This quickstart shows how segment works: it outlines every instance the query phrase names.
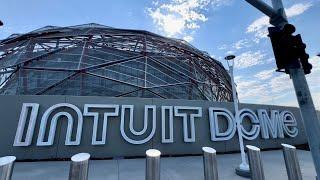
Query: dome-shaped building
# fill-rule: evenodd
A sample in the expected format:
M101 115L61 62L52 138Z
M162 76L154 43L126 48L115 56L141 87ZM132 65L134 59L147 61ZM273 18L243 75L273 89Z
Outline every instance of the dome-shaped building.
M1 77L0 94L17 95L63 95L86 96L133 97L175 99L184 99L218 101L232 101L232 94L230 78L222 64L184 41L160 36L146 31L136 30L118 29L96 24L88 24L79 26L61 27L49 26L24 34L15 34L0 42L0 71Z

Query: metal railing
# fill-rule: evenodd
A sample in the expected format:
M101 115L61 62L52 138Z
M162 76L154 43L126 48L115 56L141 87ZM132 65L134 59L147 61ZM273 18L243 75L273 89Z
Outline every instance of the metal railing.
M71 160L69 174L69 180L88 180L90 154L86 153L80 153L71 157ZM295 147L287 144L282 144L283 149L282 150L288 177L289 180L302 180L302 175ZM202 147L203 157L203 174L204 180L219 180L217 164L216 150L210 147ZM252 180L265 180L262 160L259 147L248 145L245 147L247 148L248 160L250 168L250 175ZM161 151L154 149L148 149L146 153L145 180L160 180L161 171L160 166L160 161ZM0 158L0 180L11 180L14 164L16 157L14 156L6 156Z

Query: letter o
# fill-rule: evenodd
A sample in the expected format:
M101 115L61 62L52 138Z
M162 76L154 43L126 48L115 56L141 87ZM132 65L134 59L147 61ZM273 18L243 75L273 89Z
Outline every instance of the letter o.
M260 132L260 128L259 121L257 116L252 110L248 109L241 109L239 113L239 117L241 126L242 135L245 139L249 140L253 140L257 138L258 137ZM247 131L242 125L243 118L247 116L249 118L252 124L252 127L250 131Z

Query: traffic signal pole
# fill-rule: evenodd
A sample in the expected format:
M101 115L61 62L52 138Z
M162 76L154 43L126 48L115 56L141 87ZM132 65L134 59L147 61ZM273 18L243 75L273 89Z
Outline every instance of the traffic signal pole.
M305 76L305 71L301 68L292 68L291 69L289 65L288 71L293 83L300 110L304 125L309 147L311 151L312 156L318 179L320 180L320 122L317 115L313 102L309 88ZM273 8L268 5L260 0L244 0L265 14L270 17L270 23L277 27L282 28L288 23L286 15L284 9L283 5L282 0L272 0L272 4Z
M299 105L301 114L304 122L305 131L307 136L309 147L311 151L313 160L315 167L318 179L319 179L320 175L320 125L311 95L305 76L303 69L299 68L300 69L289 69L289 73L294 85L295 91Z

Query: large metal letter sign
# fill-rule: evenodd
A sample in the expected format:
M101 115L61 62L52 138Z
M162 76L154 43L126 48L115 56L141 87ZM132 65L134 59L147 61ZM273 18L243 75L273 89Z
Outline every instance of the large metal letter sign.
M270 133L272 138L284 138L283 130L282 119L280 119L280 115L279 111L273 110L271 110L271 119L269 116L266 110L264 109L259 109L258 111L258 115L260 120L261 128L261 132L262 138L267 139L269 139L269 133Z
M68 121L67 134L65 140L65 145L79 145L81 140L82 129L83 119L82 114L79 108L78 108L74 105L67 103L62 103L51 106L49 109L48 108L45 112L41 120L38 138L37 141L37 145L40 146L49 146L53 144L54 140L57 123L58 119L62 116L66 116ZM77 114L78 120L76 134L76 138L74 141L71 139L72 135L72 130L74 121L72 116L70 113L66 112L59 112L53 116L51 122L50 126L49 131L48 141L45 141L44 138L46 130L48 119L51 113L56 109L62 107L66 107L70 108L76 112Z
M161 109L161 123L162 127L161 131L162 137L162 143L173 143L173 106L162 106ZM168 110L168 114L169 118L168 120L169 126L169 138L166 138L166 110Z
M144 125L142 130L140 131L138 131L134 130L133 123L133 112L134 106L132 105L122 105L121 108L121 118L120 129L122 137L128 142L132 144L142 144L147 142L152 138L155 133L156 127L156 106L154 105L146 105L144 111ZM129 114L129 129L132 134L136 136L139 136L144 134L145 133L146 133L148 125L148 113L149 109L152 109L152 128L151 132L145 139L139 140L134 140L128 137L126 133L125 132L125 109L130 109Z
M209 121L210 125L211 141L225 141L231 139L234 135L236 131L236 127L235 129L236 123L233 115L229 110L222 108L218 108L210 107L209 110ZM224 131L226 132L220 132L219 124L219 120L218 116L223 116L227 121L227 129Z
M250 119L251 123L251 129L252 130L248 131L243 127L243 124L241 127L242 135L245 139L249 140L253 140L257 138L259 136L260 128L259 121L257 116L252 110L248 109L241 109L241 111L239 113L240 123L241 125L244 118L244 117L248 117Z
M194 121L196 117L202 117L202 108L200 107L179 106L175 106L174 109L174 115L178 117L182 117L183 121L183 126L184 142L195 142L195 126ZM196 114L192 113L190 113L190 131L191 131L190 135L191 137L188 136L189 132L188 134L188 114L186 113L180 113L181 110L197 110L197 112Z
M17 130L13 146L28 146L31 144L35 126L36 121L38 113L39 105L40 104L34 103L23 103ZM22 139L23 135L24 128L25 129L28 113L28 108L31 107L31 111L30 118L24 142Z
M108 131L108 125L110 122L110 118L120 122L120 137L129 143L136 145L146 143L151 140L156 133L157 115L156 117L157 110L156 105L147 105L134 111L134 105L102 104L84 104L83 114L77 106L67 103L60 103L52 106L45 110L42 116L38 115L40 107L38 103L23 103L14 141L12 146L30 146L32 142L34 131L38 131L36 146L50 146L54 144L55 136L57 129L57 123L59 119L67 119L67 131L65 137L65 145L80 145L83 125L83 118L89 121L93 121L93 127L84 127L84 131L88 131L92 132L91 141L91 145L104 145L107 143ZM235 116L228 109L220 107L208 107L208 121L194 121L203 117L202 107L184 106L159 106L160 120L161 130L158 130L161 135L161 143L174 143L174 118L179 121L182 120L182 130L183 142L190 143L196 142L196 124L209 123L209 127L204 131L208 131L211 141L227 141L233 138L237 130ZM268 111L264 109L258 109L256 114L253 110L245 108L239 111L239 120L241 125L240 129L244 138L248 140L255 140L261 133L262 139L292 137L298 136L298 124L292 112L286 110L281 112L277 110ZM138 120L136 114L144 110L143 122ZM142 128L137 130L136 124L142 124ZM247 118L250 121L244 123ZM101 133L97 130L101 128ZM40 122L36 121L41 118ZM103 115L103 118L98 118Z
M108 121L108 117L113 116L118 116L119 114L119 105L115 105L97 104L85 104L84 108L84 112L83 115L86 116L92 116L94 117L93 132L92 141L92 145L104 145L106 142L107 133ZM102 129L102 136L101 140L97 140L98 127L99 117L99 113L97 112L90 112L89 110L90 108L107 109L113 109L113 112L104 112L103 126Z
M294 136L295 138L298 134L297 122L294 116L291 112L287 111L284 111L280 113L280 116L283 122L283 128L285 135L286 135L293 138Z

